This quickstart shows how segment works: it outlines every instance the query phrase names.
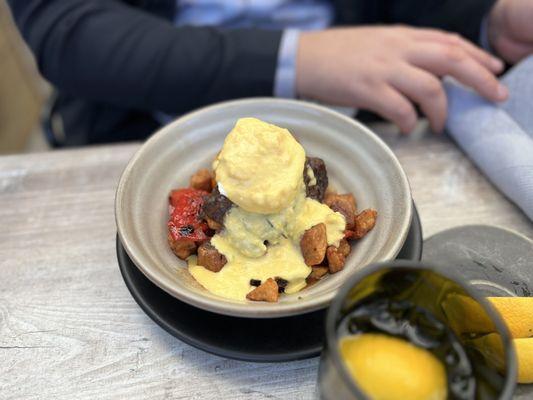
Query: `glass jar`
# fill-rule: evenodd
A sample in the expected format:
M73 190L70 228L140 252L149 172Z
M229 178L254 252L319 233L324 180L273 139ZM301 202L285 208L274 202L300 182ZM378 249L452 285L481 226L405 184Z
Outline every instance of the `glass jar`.
M318 391L320 398L326 400L348 400L369 398L350 374L341 356L338 340L354 330L363 333L367 330L389 334L413 342L417 335L430 340L437 339L446 344L449 338L457 343L454 348L461 348L471 372L469 388L451 389L450 382L456 382L454 360L442 359L448 373L448 398L497 399L511 399L515 386L517 370L515 353L509 333L500 316L483 296L473 287L456 276L452 276L444 267L421 262L398 260L368 266L351 277L341 288L329 308L326 320L326 341L320 362ZM490 332L496 335L500 351L496 353L491 349L480 347L478 338ZM476 332L478 326L482 332Z

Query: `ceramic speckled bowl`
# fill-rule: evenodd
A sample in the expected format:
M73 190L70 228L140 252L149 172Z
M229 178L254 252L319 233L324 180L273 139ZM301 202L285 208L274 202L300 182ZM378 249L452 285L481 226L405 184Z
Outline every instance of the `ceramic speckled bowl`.
M379 138L363 125L332 110L306 102L265 98L257 98L227 102L204 108L184 116L163 128L151 137L131 159L120 179L115 202L116 222L120 239L133 262L151 281L173 296L196 307L226 315L255 318L268 318L302 314L327 307L340 286L350 275L371 263L394 259L405 240L412 216L412 201L407 178L394 154ZM343 270L296 294L281 296L279 303L270 303L226 300L210 293L198 284L188 272L184 261L179 260L168 247L166 222L168 218L167 199L171 188L187 187L190 176L201 167L208 167L237 119L242 117L255 117L288 129L302 144L308 155L323 158L326 164L331 185L340 192L350 191L356 196L359 209L371 207L379 211L376 227L363 239L356 243Z

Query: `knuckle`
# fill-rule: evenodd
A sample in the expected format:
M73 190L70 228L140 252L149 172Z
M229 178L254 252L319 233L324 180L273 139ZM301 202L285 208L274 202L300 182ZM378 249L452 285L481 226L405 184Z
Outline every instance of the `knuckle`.
M399 23L394 25L393 24L393 28L396 32L400 32L404 33L409 32L413 29L411 27L410 29L407 25Z
M411 106L410 105L406 103L401 103L403 104L398 104L395 108L393 112L394 116L395 119L400 122L407 125L407 124L411 123L414 118L414 113Z
M350 83L346 87L347 91L346 92L348 97L352 99L352 101L357 102L359 102L361 98L361 92L365 92L365 90L364 86L360 84Z
M484 74L480 74L479 78L478 79L480 87L489 89L494 90L496 90L498 84L497 82L492 76Z
M444 47L443 54L445 59L449 62L455 63L462 62L465 58L465 54L463 50L458 46L455 44L448 44L448 45Z
M443 43L453 44L457 44L458 43L459 35L453 32L450 32L439 29L435 29L435 33L436 32Z
M443 91L442 84L436 79L428 79L425 83L423 89L424 94L428 97L438 97L442 95Z
M365 79L358 82L354 82L350 85L353 92L357 92L364 91L368 93L372 93L381 88L383 81L381 75L375 73L365 77Z
M353 101L356 106L360 106L365 103L372 99L375 99L378 85L374 81L373 79L368 79L363 80L355 80L351 81L346 85L347 93L348 97Z
M454 33L447 33L449 40L453 43L458 43L462 40L461 36L457 33L453 32Z

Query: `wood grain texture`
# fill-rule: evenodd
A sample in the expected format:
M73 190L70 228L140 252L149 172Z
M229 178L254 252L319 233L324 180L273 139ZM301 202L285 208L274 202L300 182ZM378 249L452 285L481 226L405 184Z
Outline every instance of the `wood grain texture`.
M137 148L136 144L19 156L0 157L0 341L0 399L7 399L235 399L315 399L318 359L276 364L257 364L228 360L202 352L176 340L157 326L143 313L130 296L120 276L115 255L115 228L113 212L114 191L121 171ZM409 176L426 236L456 225L479 223L498 224L533 237L533 226L521 213L495 190L448 139L422 135L406 138L384 133L384 137L397 153ZM531 392L525 387L516 398L527 398Z

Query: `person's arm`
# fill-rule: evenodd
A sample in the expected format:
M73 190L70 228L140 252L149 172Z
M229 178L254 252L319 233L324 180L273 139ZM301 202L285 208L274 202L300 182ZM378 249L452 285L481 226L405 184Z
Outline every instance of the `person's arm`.
M529 0L498 0L488 16L487 23L487 31L488 41L492 49L509 63L515 64L528 56L533 54L533 1Z
M304 32L300 36L296 62L296 93L306 98L315 99L332 104L370 110L397 124L403 132L408 133L416 126L417 116L414 102L428 118L433 131L442 131L447 113L447 101L440 77L449 75L470 87L489 100L502 101L507 98L507 90L494 75L502 71L503 63L458 35L437 30L397 26L362 27L331 29L318 32Z
M169 22L114 0L8 0L17 24L34 54L42 75L64 92L91 100L110 103L121 107L177 113L205 104L225 99L272 94L281 31L235 30L224 32L209 28L175 27Z
M389 0L379 0L384 3L381 11L389 23L400 23L420 27L429 27L457 33L474 43L478 43L483 19L487 16L492 7L496 2L496 0Z

